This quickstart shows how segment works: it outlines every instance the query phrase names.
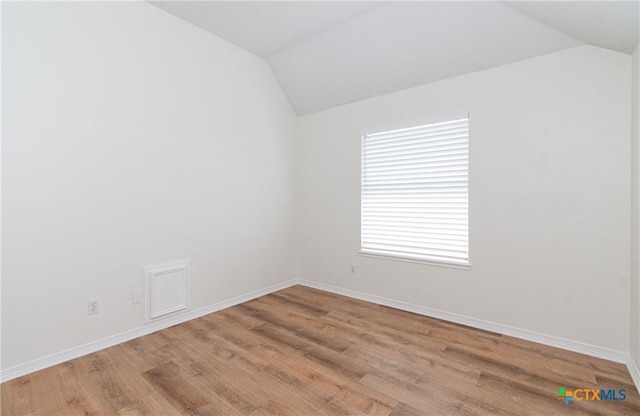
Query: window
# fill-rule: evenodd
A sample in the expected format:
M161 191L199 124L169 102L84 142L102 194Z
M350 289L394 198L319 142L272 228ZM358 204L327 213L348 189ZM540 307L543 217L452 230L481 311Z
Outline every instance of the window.
M428 262L444 263L463 266L469 264L468 223L468 118L391 131L365 135L362 141L361 225L361 253Z

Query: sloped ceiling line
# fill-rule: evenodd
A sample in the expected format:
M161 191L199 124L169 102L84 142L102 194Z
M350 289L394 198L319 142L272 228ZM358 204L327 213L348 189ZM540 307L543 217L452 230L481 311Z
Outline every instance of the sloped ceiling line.
M295 111L300 115L447 78L522 60L585 44L631 53L639 40L640 1L625 1L463 2L432 1L420 2L294 2L224 1L220 2L176 1L153 1L152 4L266 59Z

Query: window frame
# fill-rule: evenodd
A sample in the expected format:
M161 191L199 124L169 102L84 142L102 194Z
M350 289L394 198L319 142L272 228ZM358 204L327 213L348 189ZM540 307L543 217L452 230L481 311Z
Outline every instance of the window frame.
M358 253L362 256L387 260L430 265L441 267L467 270L471 268L471 251L470 236L471 232L470 221L470 185L471 181L470 162L471 145L470 141L471 131L471 119L468 111L463 115L442 117L424 122L392 128L378 129L375 131L368 131L361 134L360 149L360 247ZM466 201L467 205L466 216L467 223L466 232L467 241L466 250L466 261L449 260L435 257L433 258L396 254L398 253L384 253L384 251L373 251L363 248L363 239L364 229L363 222L365 167L364 154L365 156L365 142L367 136L392 133L398 131L423 128L443 123L459 121L464 119L467 121L467 162L466 166L467 170L467 176Z

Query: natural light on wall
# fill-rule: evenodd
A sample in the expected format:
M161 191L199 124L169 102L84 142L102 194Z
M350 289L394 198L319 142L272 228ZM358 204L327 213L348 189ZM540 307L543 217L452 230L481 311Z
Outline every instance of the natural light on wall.
M365 135L362 140L361 227L361 253L410 260L464 266L469 266L468 210L469 122L468 117L444 122Z

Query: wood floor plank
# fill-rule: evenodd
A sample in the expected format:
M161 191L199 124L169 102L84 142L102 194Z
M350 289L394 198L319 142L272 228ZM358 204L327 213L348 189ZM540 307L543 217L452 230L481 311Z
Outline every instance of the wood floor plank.
M324 348L324 346L314 345L287 332L279 329L268 324L253 329L254 332L274 341L282 347L288 346L294 350L296 354L300 355L306 359L325 366L335 372L340 374L347 379L358 379L366 374L369 368L365 366L354 362L331 350Z
M301 286L294 286L251 301L1 384L1 415L231 415L266 416L364 415L379 416L457 415L640 415L640 397L624 365L526 341L402 311ZM625 389L627 400L571 401L567 404L555 396L561 386L567 389Z
M380 344L386 343L387 346L392 345L395 349L400 345L409 345L439 352L443 350L448 344L439 340L435 340L417 332L403 328L394 328L387 325L380 325L362 318L349 318L342 315L336 311L331 311L324 319L341 328L353 328L352 333L370 342L374 342ZM376 335L374 341L372 334Z
M196 386L174 361L170 361L167 363L147 371L142 376L172 405L175 411L182 415L198 415L202 414L217 415L241 415L242 413L238 411L219 397L212 395Z
M357 362L376 362L375 369L393 374L401 374L418 378L423 374L427 374L440 375L456 382L475 384L482 372L476 368L441 359L435 355L428 357L424 352L419 356L405 355L401 353L392 355L386 351L373 346L355 346L347 351L344 355Z
M191 343L181 343L176 346L176 363L182 367L189 375L192 382L203 390L211 392L216 396L220 397L242 414L250 414L266 403L271 397L252 379L249 374L235 367L228 360L228 356L222 357L208 350L206 345Z
M57 377L61 381L58 388L63 396L65 402L71 413L77 414L94 415L98 415L101 407L100 403L96 402L96 397L92 394L91 387L85 383L80 383L82 371L72 362L68 362L58 368L61 370Z
M326 348L341 352L350 347L352 343L342 339L329 336L312 328L306 328L278 314L261 308L254 303L251 305L241 305L244 312L271 325L284 329L292 333L297 337L301 338L309 342L324 346Z
M284 304L277 302L270 298L263 297L263 298L256 299L252 306L265 310L270 310L276 312L288 320L296 323L306 328L312 328L327 333L332 326L327 323L323 318L327 314L319 316L310 316L298 311L290 309Z
M451 361L477 368L485 372L489 372L503 377L516 378L524 377L529 378L537 378L541 381L547 381L553 384L569 383L581 385L594 386L596 382L595 375L591 373L585 373L584 369L575 365L573 373L563 365L553 365L541 359L536 366L532 356L526 357L510 355L508 360L504 360L504 355L493 353L489 351L481 351L467 348L463 345L455 344L443 351L442 356Z
M325 306L319 306L321 305L314 306L307 302L302 301L295 299L289 299L283 296L283 293L277 292L265 296L265 298L269 298L281 303L291 309L297 310L307 315L312 316L321 316L327 313L328 311ZM251 304L251 301L246 303Z
M538 387L535 382L530 383L504 378L487 373L483 373L479 379L478 386L485 392L490 392L495 396L502 396L501 401L509 401L512 403L517 403L517 406L523 409L535 409L535 412L528 412L531 414L564 414L579 414L600 415L605 416L600 412L606 410L608 413L615 405L610 403L605 410L602 406L598 406L590 412L585 412L579 404L574 403L569 407L562 401L556 399L547 394L547 390L542 387ZM508 392L514 389L518 389L519 393L515 400ZM621 414L616 412L614 414Z
M83 385L85 389L83 397L78 395L78 399L84 398L88 400L97 399L111 407L115 413L134 414L152 414L161 410L166 406L166 402L163 398L152 395L153 389L146 383L142 382L140 374L131 372L126 354L118 354L119 346L115 346L113 355L102 351L85 356L73 361L69 364L78 366L75 370L76 380L78 375L86 374L90 382ZM61 375L67 384L72 377Z
M424 414L430 414L437 415L449 413L451 404L443 401L430 400L430 395L424 394L424 392L413 383L404 383L396 378L382 377L376 374L371 373L364 376L361 381L365 385L372 389L379 391L388 396L393 397L400 402L419 410Z
M28 415L37 414L39 409L37 403L44 394L55 403L47 407L50 411L64 402L64 393L60 391L52 392L47 390L43 380L47 380L50 384L54 382L58 383L57 376L59 369L48 368L39 372L30 374L20 378L19 382L2 389L0 408L4 412L13 412L13 414L23 414Z
M269 355L271 362L278 364L281 369L289 372L313 388L337 399L358 410L360 414L371 415L388 415L397 404L395 400L368 388L357 381L348 380L342 377L330 368L294 355L279 353Z

